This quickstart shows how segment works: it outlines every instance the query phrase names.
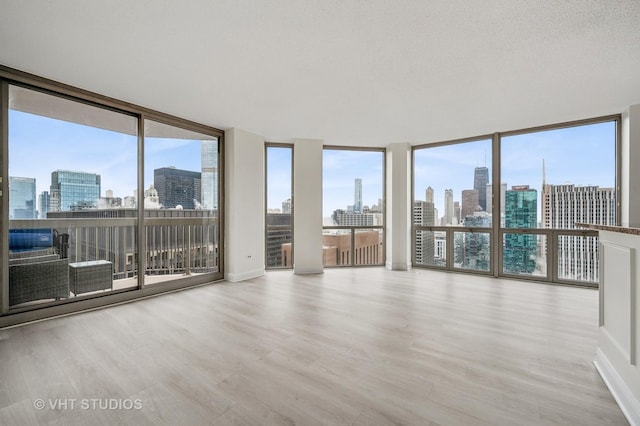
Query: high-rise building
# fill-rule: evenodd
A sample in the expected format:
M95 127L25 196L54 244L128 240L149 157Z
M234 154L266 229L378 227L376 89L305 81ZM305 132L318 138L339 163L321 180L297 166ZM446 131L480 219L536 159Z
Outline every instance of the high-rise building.
M266 266L272 268L291 266L290 253L287 260L283 249L283 245L292 243L292 236L291 223L292 217L290 213L267 213L266 218L267 231L266 246Z
M487 207L486 186L489 181L489 169L486 167L476 167L474 173L474 189L478 191L478 204L482 211L487 211Z
M381 212L371 212L357 213L338 209L333 212L332 217L334 224L338 226L378 226L383 225L383 217Z
M287 214L291 214L292 212L292 203L290 198L282 202L282 213Z
M195 209L197 205L201 203L201 173L192 171L177 169L174 167L164 167L154 170L154 186L158 193L160 204L165 208L175 208L179 206L185 209Z
M433 188L429 186L426 190L425 193L425 198L426 202L434 203L434 192Z
M454 218L454 210L453 193L453 189L446 189L445 192L444 220L444 224L449 225L453 224Z
M504 237L504 245L503 268L504 272L518 274L530 274L534 273L538 264L538 236L530 234L506 233ZM528 185L513 186L511 190L507 190L505 194L505 228L524 228L528 229L537 228L537 193L536 189L530 189Z
M474 212L478 211L479 205L479 200L478 191L475 189L471 190L462 190L462 196L461 219L464 223L465 218L474 214Z
M460 202L458 201L454 201L454 214L455 224L460 224L462 223L461 216L461 209Z
M604 225L616 225L616 199L614 188L601 188L597 186L576 186L572 184L556 185L547 184L543 180L542 197L542 228L574 229L576 222ZM597 237L558 235L558 274L559 278L598 282L598 241Z
M490 270L490 262L491 258L490 247L490 234L482 232L463 232L462 238L458 238L455 242L454 259L456 266L465 269L488 271ZM492 216L486 212L478 211L472 215L465 217L465 227L491 228L492 224Z
M51 173L50 200L50 211L72 211L83 210L89 208L96 208L101 192L101 176L94 173L77 171L57 170Z
M37 219L36 202L36 182L35 178L21 177L13 177L9 176L9 219Z
M486 198L487 202L486 211L489 213L493 213L492 202L496 202L493 198L493 186L491 183L487 183L486 188ZM507 183L500 183L500 216L503 217L505 212L505 195L507 188Z
M357 213L361 213L363 212L362 191L362 179L360 178L356 178L355 180L354 199L354 212Z
M44 191L40 193L39 198L39 218L42 219L47 218L47 213L48 213L50 209L49 193L48 191Z
M202 198L200 201L202 208L212 210L218 209L218 139L211 140L201 140L201 192Z
M435 265L435 239L434 232L418 230L415 237L415 259L417 264L430 265ZM413 205L413 216L415 225L424 226L433 226L435 223L435 209L432 202L420 201L415 201Z

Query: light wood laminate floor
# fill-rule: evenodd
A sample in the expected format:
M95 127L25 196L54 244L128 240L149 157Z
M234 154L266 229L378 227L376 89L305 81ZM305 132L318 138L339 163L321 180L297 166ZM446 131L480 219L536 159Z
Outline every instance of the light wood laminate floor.
M394 272L379 268L329 269L322 275L295 276L289 271L269 272L263 277L238 283L218 283L122 305L0 331L0 425L49 424L119 424L308 425L325 424L348 425L536 425L540 424L625 425L626 420L593 366L597 336L597 291L585 289L421 270Z

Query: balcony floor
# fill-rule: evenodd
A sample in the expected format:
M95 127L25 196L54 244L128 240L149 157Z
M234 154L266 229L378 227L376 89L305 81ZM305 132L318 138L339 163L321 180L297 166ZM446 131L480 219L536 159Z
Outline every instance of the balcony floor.
M593 366L597 336L598 291L435 271L390 272L382 268L327 269L323 275L295 276L289 271L268 272L266 276L238 283L220 283L61 318L0 330L0 424L257 424L339 424L343 425L430 424L456 425L537 424L626 425L626 420ZM122 405L138 400L142 409L83 408L81 404L93 399ZM33 408L41 398L45 409Z

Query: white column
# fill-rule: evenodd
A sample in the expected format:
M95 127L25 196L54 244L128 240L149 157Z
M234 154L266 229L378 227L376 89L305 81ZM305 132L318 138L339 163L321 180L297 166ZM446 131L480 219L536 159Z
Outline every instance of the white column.
M640 105L635 105L630 107L623 114L622 122L621 161L622 188L621 195L621 223L623 226L636 227L640 227Z
M411 266L411 210L410 206L411 200L411 146L407 143L394 143L387 147L387 164L386 225L386 268L394 270L409 270Z
M294 207L293 213L294 225L293 247L294 253L293 259L294 273L299 274L323 273L322 244L322 228L323 224L322 211L322 170L323 144L322 140L299 139L294 141L294 195L293 199Z
M260 136L238 129L230 129L225 132L225 252L225 279L234 282L256 277L264 274L265 266L265 176L264 139Z

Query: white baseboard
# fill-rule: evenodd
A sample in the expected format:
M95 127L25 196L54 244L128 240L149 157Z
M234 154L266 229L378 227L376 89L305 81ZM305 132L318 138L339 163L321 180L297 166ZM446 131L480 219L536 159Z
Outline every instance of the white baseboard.
M594 365L627 419L632 426L640 426L640 403L625 383L620 375L614 368L612 364L599 347L596 351L596 358L594 361Z
M263 276L265 272L264 269L259 269L255 270L238 273L225 273L225 280L232 282L237 282L249 279L258 277Z
M412 266L411 263L394 263L387 261L385 264L386 269L392 270L403 271L410 271Z
M324 273L324 268L305 268L307 269L301 268L296 268L294 265L294 269L293 271L295 275L305 275L320 274Z

